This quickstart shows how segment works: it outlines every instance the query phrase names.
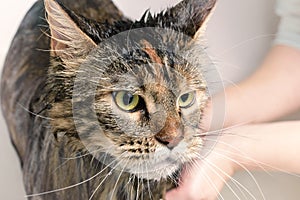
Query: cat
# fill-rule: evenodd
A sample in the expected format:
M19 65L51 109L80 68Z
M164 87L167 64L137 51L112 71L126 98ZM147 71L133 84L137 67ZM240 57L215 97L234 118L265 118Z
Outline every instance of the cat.
M178 176L184 164L198 158L204 142L200 124L201 117L209 97L204 72L209 60L203 48L204 44L201 39L204 33L205 23L215 4L215 0L184 0L173 7L154 15L147 10L140 20L132 21L124 16L110 0L39 0L33 6L23 20L8 52L2 76L1 89L2 108L13 144L19 157L23 173L25 189L29 199L164 199L166 192L179 184Z

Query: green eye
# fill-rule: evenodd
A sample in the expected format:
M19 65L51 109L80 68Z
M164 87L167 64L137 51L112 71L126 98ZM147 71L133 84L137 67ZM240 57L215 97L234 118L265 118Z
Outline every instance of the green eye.
M186 93L180 96L178 102L179 107L182 108L187 108L193 105L195 98L195 92L188 92L190 93Z
M138 95L134 95L126 91L118 91L120 92L115 92L113 93L114 99L115 102L118 107L123 110L129 112L134 112L138 106L140 101L140 97Z

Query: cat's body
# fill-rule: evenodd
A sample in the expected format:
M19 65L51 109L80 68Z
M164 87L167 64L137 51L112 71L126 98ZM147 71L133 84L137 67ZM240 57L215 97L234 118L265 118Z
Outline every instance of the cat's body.
M216 1L185 1L173 8L154 17L146 13L144 18L136 22L132 22L123 16L109 0L62 0L60 5L52 0L45 1L48 17L48 23L44 19L45 15L44 2L38 1L24 19L17 33L7 56L2 77L2 108L12 140L21 161L26 192L30 195L50 191L54 192L28 197L32 199L100 199L162 199L167 190L176 186L177 173L184 163L197 157L203 142L199 135L200 129L197 125L207 98L205 81L198 66L189 66L186 61L175 54L183 49L191 49L193 41L189 37L193 38ZM139 99L133 110L126 110L128 105L118 104L120 94L122 102L126 96L132 98L126 103L131 104L135 97ZM85 82L96 79L96 87L91 95L88 83L79 81L83 77ZM130 38L131 33L134 42L132 50L123 42ZM110 56L117 58L112 62L106 64L103 60ZM125 38L122 34L106 44L106 40L125 31ZM183 13L182 23L175 13ZM92 103L93 108L81 106L85 103ZM177 31L189 36L184 39ZM103 47L97 47L101 42L107 45ZM191 97L196 99L184 105ZM178 106L178 99L182 100L182 106ZM97 120L96 125L91 121L93 117ZM91 72L97 75L85 76ZM156 29L152 27L158 27L167 31ZM129 48L124 53L124 46ZM85 70L88 65L92 69ZM81 75L76 70L83 71Z

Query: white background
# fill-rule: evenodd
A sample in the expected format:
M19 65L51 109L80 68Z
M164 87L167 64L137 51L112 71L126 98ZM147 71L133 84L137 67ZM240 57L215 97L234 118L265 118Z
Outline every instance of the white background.
M214 60L218 62L219 67L224 79L228 83L233 82L241 79L249 74L257 67L270 46L274 32L276 31L277 19L273 12L274 0L250 0L246 1L236 0L219 0L219 4L208 25L207 36L209 47L209 51ZM1 131L0 136L0 199L15 200L24 199L24 193L18 159L9 140L9 138L2 116L0 122ZM0 33L0 65L2 66L8 48L14 34L22 18L31 5L33 4L34 0L11 0L3 2L0 8L0 22L1 26ZM125 14L137 19L148 7L157 12L168 5L172 5L180 0L154 0L150 1L144 0L119 0L116 2ZM290 190L293 182L287 181L277 185L272 182L270 188L266 187L266 192L274 195L271 199L297 199ZM283 195L284 190L288 192ZM259 179L265 176L258 176ZM286 180L284 177L279 180ZM286 185L286 189L282 185Z

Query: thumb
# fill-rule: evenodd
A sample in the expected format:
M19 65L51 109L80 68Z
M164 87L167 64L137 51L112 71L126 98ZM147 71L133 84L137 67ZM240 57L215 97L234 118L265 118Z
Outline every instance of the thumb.
M214 151L209 154L209 156L202 160L197 160L193 161L193 163L186 165L182 173L180 182L179 187L168 192L166 196L166 200L180 200L184 199L193 200L212 200L217 198L226 181L233 175L234 171L233 164L230 159Z

